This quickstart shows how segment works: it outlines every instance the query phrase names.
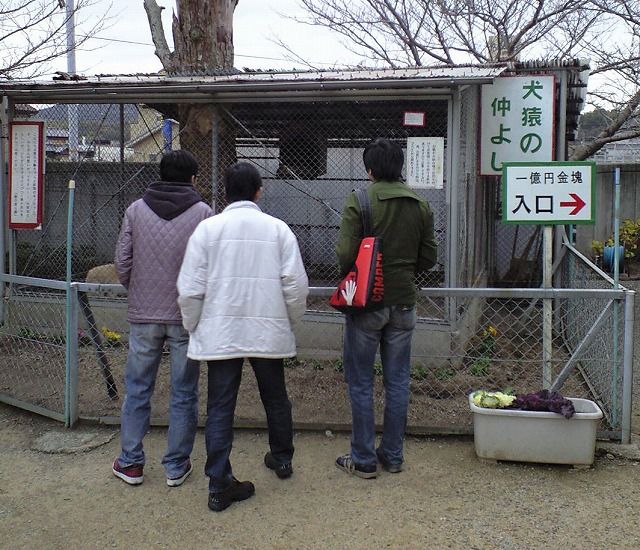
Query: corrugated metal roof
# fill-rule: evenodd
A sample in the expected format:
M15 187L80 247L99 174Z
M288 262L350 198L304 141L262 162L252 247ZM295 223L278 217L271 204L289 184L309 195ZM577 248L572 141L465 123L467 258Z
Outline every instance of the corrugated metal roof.
M142 101L147 95L158 101L176 94L183 100L211 99L222 94L268 92L347 90L404 89L408 87L427 88L443 88L470 83L488 83L505 71L506 65L490 66L428 67L397 69L371 69L336 71L248 72L212 76L208 75L182 76L152 75L99 75L80 80L22 81L0 81L0 93L30 103L49 98L56 101L86 100L117 101L130 100L135 96Z
M271 71L239 72L235 74L179 76L171 76L159 74L109 75L98 75L84 78L80 80L14 80L0 81L0 87L8 89L21 88L27 86L49 86L56 87L65 86L82 87L98 84L126 84L195 83L210 84L215 83L290 82L331 80L336 81L382 80L391 79L448 79L453 80L494 78L499 75L506 69L505 65L495 66L425 67L394 69L372 69L313 71Z

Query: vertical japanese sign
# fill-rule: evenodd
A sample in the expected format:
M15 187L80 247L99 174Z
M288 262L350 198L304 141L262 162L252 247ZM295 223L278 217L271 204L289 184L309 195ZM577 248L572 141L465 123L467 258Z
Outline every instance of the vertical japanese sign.
M411 187L415 188L434 189L443 189L444 142L444 138L440 137L409 137L407 140L407 163L406 174L407 184Z
M595 163L584 161L568 162L526 163L505 163L503 167L502 188L502 221L506 223L531 224L587 224L595 222L595 192L596 170Z
M13 229L39 229L42 223L43 211L44 144L44 121L14 121L9 124L9 227Z
M496 175L501 173L503 162L533 162L552 161L554 152L554 111L555 85L553 76L524 76L497 78L492 85L482 85L481 116L481 175Z

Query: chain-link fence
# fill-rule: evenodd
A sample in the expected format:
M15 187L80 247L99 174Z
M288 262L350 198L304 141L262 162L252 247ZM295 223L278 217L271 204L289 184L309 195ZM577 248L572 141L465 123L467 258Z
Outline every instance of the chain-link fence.
M67 314L65 284L54 281L39 281L16 277L3 276L1 281L8 281L15 290L0 305L0 391L3 401L19 405L32 411L65 421L68 417L71 396L68 377L66 320Z
M406 138L414 136L434 136L447 138L447 101L371 101L367 102L328 102L221 105L216 109L217 124L196 139L173 120L152 109L135 105L78 105L79 133L78 151L71 150L66 122L70 112L67 105L42 106L37 116L47 121L45 219L41 232L24 231L15 234L14 273L26 276L63 279L65 275L67 184L70 178L76 181L76 213L73 229L73 280L82 280L91 267L112 261L115 242L124 210L158 176L158 160L165 149L181 147L186 140L200 161L199 189L204 198L215 203L218 211L226 205L219 184L225 168L237 159L255 163L263 176L265 191L260 205L265 211L288 222L298 239L312 284L336 282L338 274L333 250L345 198L351 190L369 184L362 162L362 149L373 137L385 135L406 147ZM439 249L438 266L419 282L424 286L437 286L442 283L446 263L447 211L446 191L442 189L417 190L432 206ZM402 113L411 108L424 109L428 123L422 129L401 126Z
M423 317L417 325L413 346L409 430L415 432L439 431L462 433L471 431L471 418L465 397L468 392L477 389L510 389L518 393L537 392L542 386L542 299L552 299L558 306L554 313L552 376L554 380L570 360L576 364L561 389L566 396L596 399L607 415L600 432L618 438L621 427L621 388L624 362L612 360L612 324L617 321L619 334L624 334L624 315L613 316L614 310L623 311L627 292L623 290L449 289L424 289L422 299L435 309L448 299L458 299L469 305L457 316L455 332L444 326L439 329ZM347 427L350 422L350 410L342 369L341 352L343 323L340 316L309 310L297 332L299 354L296 359L287 361L287 382L297 426L318 427ZM111 325L97 343L86 318L80 324L77 369L79 410L81 417L100 418L104 421L117 421L127 349L126 301L119 287L78 284L78 302L86 291L90 295L94 327ZM57 376L58 385L46 385L46 398L63 400L64 335L58 328L64 325L64 295L47 296L48 306L40 304L34 318L24 317L27 299L35 297L26 287L9 309L11 331L2 331L3 345L21 351L9 356L11 368L27 372L24 385L13 388L19 397L30 399L34 397L26 382L34 377ZM262 425L264 417L253 375L247 371L241 387L237 413L239 424ZM164 355L153 401L153 409L160 423L166 422L169 393L168 355ZM376 405L380 422L384 393L380 364L376 361ZM203 374L199 413L203 422L206 409L206 386ZM317 303L325 302L329 289L314 288L311 296ZM45 334L44 317L51 317L50 333ZM45 339L51 342L45 358L42 353ZM605 323L595 324L602 312L608 316ZM622 359L625 341L617 338ZM580 350L580 344L589 333L591 338ZM21 330L19 322L29 328Z
M480 388L535 392L542 387L541 291L516 289L489 290L437 288L484 286L490 276L498 201L495 181L477 179L477 87L463 90L459 106L452 110L450 100L355 100L226 104L199 107L194 113L185 114L186 105L163 106L163 114L145 105L79 105L78 150L74 150L65 121L72 113L63 105L43 106L38 115L57 131L47 133L45 216L42 230L10 233L10 273L52 281L35 292L25 279L11 279L4 297L4 322L0 330L0 347L11 350L2 375L2 396L25 403L35 403L56 414L71 408L70 397L76 375L79 416L118 420L128 336L126 292L115 283L113 267L90 268L111 262L123 212L158 176L158 159L167 148L187 147L200 158L200 192L220 210L225 204L219 183L224 169L235 160L246 160L258 166L266 187L260 207L290 224L297 237L312 287L307 313L297 335L299 357L287 362L287 379L297 423L309 426L348 426L351 414L341 369L343 317L327 305L327 292L338 280L334 251L343 203L350 190L369 183L362 165L362 149L374 136L385 135L406 148L408 137L444 137L446 158L455 155L444 167L444 189L418 189L432 206L439 249L437 267L420 278L419 321L414 340L409 424L412 431L468 432L472 428L465 393ZM623 308L624 291L606 299L596 292L587 291L579 295L554 295L553 372L557 376L593 324L580 310L603 311L609 299L616 324L601 323L591 332L624 331L624 317L614 314ZM593 335L562 390L568 396L597 398L609 414L602 431L619 434L621 423L621 359L611 362L608 347L596 346ZM65 304L63 280L66 272L68 179L76 180L75 207L71 238L73 304ZM264 421L251 374L242 383L237 413L239 420L254 425ZM535 229L526 229L527 236L513 235L512 268L525 273L536 249ZM166 422L169 389L168 362L165 356L154 395L154 411ZM78 348L76 357L65 356L65 306L78 315L70 334ZM405 127L401 123L403 112L425 111L425 127ZM383 400L382 376L377 377L375 402L380 413ZM200 130L175 122L195 117ZM575 267L564 286L579 285ZM36 349L44 359L35 363L28 352ZM50 403L32 392L50 396ZM204 416L204 392L199 406Z
M405 149L407 137L418 136L447 137L447 103L442 101L412 102L398 101L284 103L231 105L220 107L219 162L224 166L234 159L250 161L259 168L264 182L264 193L260 205L267 212L287 222L297 236L306 268L312 285L334 284L339 279L334 250L344 201L350 190L368 185L369 181L362 162L362 150L374 137L385 136L396 141ZM430 189L417 191L428 200L432 208L439 247L439 267L426 275L422 283L426 286L438 286L442 281L445 263L447 216L445 190ZM401 126L402 114L411 108L427 112L425 127L415 128ZM224 201L218 196L217 204L224 207Z
M631 368L631 364L625 364L625 348L630 355L626 363L630 363L633 352L633 337L625 336L625 329L629 329L629 314L627 301L612 300L601 303L597 308L587 300L577 300L564 306L564 323L562 327L562 336L568 346L575 348L582 343L581 357L578 365L592 393L599 401L612 426L619 427L622 421L624 397L631 400L631 396L624 396L623 384L625 368ZM616 287L613 280L605 273L596 268L572 246L565 243L566 254L561 265L561 275L566 286L577 289L611 289ZM592 327L597 326L597 330L592 331Z

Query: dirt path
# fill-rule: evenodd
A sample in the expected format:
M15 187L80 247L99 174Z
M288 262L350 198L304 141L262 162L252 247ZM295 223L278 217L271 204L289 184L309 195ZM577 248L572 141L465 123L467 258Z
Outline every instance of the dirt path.
M221 513L211 513L206 506L207 486L204 474L204 436L199 431L193 458L196 472L181 488L167 488L160 462L165 440L165 430L153 429L145 440L148 459L143 486L132 488L111 476L110 462L118 450L118 437L90 451L73 454L46 454L32 449L41 434L64 431L60 425L0 404L0 528L2 549L204 548L269 549L459 548L463 549L640 548L640 463L600 451L593 470L574 470L568 467L482 462L475 457L472 438L410 438L406 444L407 470L400 475L382 474L376 481L350 478L332 465L336 456L348 449L348 435L296 434L295 474L290 480L280 481L261 464L268 443L265 433L237 432L233 455L234 473L257 484L256 496ZM114 430L90 425L78 428L78 432L97 432L98 439L108 440Z

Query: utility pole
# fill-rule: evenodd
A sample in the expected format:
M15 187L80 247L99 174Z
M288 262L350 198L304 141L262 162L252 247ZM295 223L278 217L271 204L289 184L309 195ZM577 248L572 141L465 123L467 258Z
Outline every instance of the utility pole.
M76 75L75 38L75 0L58 0L60 6L66 6L66 24L67 46L67 72L71 75ZM69 161L78 161L78 108L77 104L70 104L68 107L68 131Z

